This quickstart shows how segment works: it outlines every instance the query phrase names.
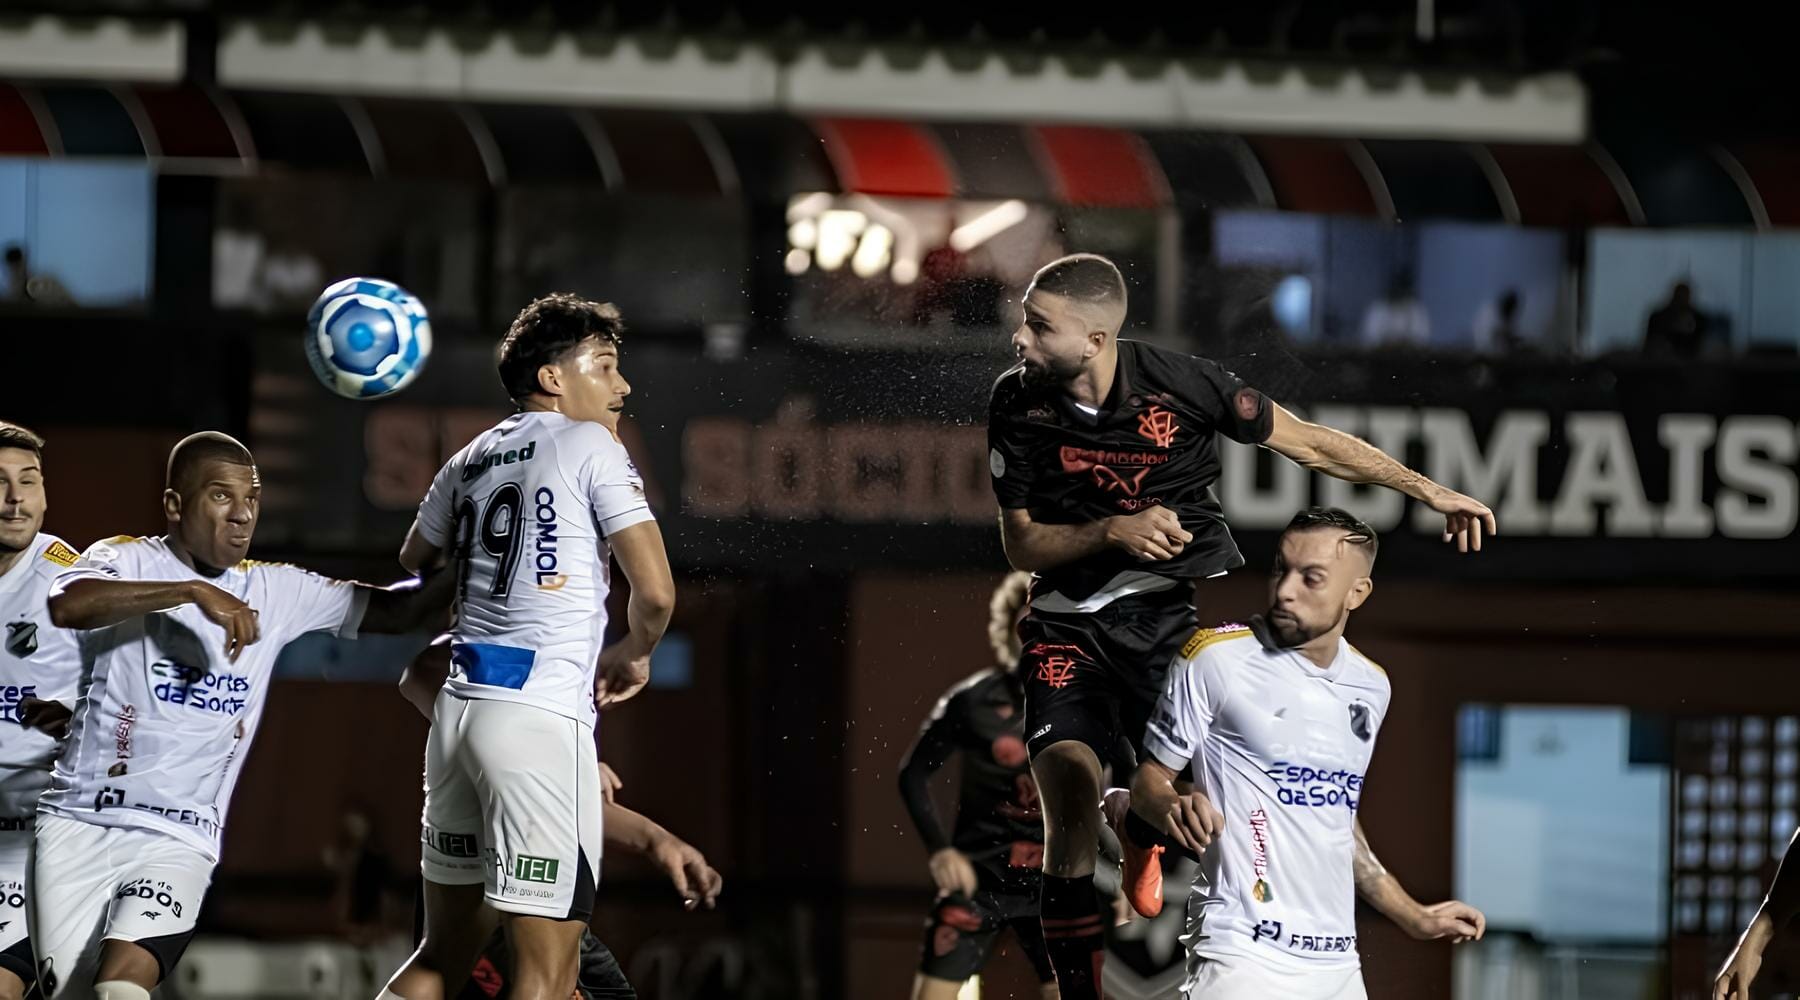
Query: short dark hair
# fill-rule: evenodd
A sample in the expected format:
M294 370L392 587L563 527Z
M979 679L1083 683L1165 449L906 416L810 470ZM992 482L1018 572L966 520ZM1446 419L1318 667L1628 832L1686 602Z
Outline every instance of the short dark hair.
M1036 272L1031 285L1038 290L1087 303L1126 305L1127 291L1122 275L1116 265L1104 256L1088 253L1079 253L1062 257L1047 264Z
M171 449L166 470L166 487L181 492L190 477L196 473L204 461L221 461L232 464L254 467L254 458L244 445L231 436L215 431L203 431L185 437Z
M617 347L621 345L625 328L619 311L613 304L591 301L570 293L554 293L536 299L524 308L512 324L500 345L498 372L508 395L516 401L541 391L537 373L543 365L555 363L569 351L588 339L596 337Z
M1296 531L1323 529L1338 529L1346 532L1345 541L1363 550L1373 566L1378 550L1378 536L1376 531L1364 521L1341 508L1313 506L1299 510L1282 532L1283 536Z
M41 461L45 440L39 435L20 425L5 421L0 421L0 449L19 449L33 452Z

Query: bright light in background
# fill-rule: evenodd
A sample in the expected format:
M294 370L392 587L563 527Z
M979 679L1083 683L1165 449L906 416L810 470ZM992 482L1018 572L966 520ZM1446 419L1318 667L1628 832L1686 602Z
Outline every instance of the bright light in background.
M784 265L788 274L797 276L806 272L811 264L811 255L807 250L796 247L789 250L785 256Z
M1271 296L1271 308L1275 318L1288 334L1299 336L1310 332L1312 312L1312 288L1310 280L1300 275L1288 275L1278 282Z
M901 258L894 261L890 271L890 277L897 285L909 285L918 279L920 267L917 261L905 258Z
M794 196L790 201L786 217L788 222L792 223L804 219L811 219L831 208L834 199L831 194L824 192L813 192Z
M857 276L868 279L878 276L886 269L894 241L893 233L884 226L875 224L866 229L851 261L852 269Z
M788 230L788 239L791 246L806 250L812 250L817 244L818 229L813 219L804 218L792 222Z
M836 271L858 246L857 238L867 226L867 218L859 211L834 209L823 213L818 220L818 243L815 255L818 266L824 271Z
M966 253L1007 229L1024 221L1028 215L1028 209L1024 202L1017 200L1007 200L956 227L950 234L948 239L949 247L960 253Z

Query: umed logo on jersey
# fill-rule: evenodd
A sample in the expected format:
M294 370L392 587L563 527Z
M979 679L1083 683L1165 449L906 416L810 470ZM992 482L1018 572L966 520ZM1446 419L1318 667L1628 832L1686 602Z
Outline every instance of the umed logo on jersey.
M1359 739L1366 742L1372 738L1371 717L1371 707L1360 700L1353 702L1348 706L1351 730Z
M38 627L35 622L27 621L10 622L6 627L5 649L13 655L21 658L29 656L38 649L37 636Z

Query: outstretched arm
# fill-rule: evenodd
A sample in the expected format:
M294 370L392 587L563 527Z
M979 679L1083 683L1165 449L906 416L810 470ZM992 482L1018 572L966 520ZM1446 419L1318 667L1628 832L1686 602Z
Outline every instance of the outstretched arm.
M1014 569L1035 572L1078 560L1112 548L1123 549L1145 562L1171 559L1194 537L1182 527L1176 514L1164 507L1154 506L1132 515L1113 516L1097 521L1073 524L1035 522L1027 509L1009 508L1001 510L1000 521L1004 552Z
M1444 541L1456 540L1459 551L1480 551L1483 531L1490 535L1497 534L1497 522L1491 510L1482 503L1438 484L1356 436L1300 419L1279 405L1274 409L1273 430L1264 445L1302 466L1351 483L1380 485L1413 497L1445 516Z
M1485 916L1473 906L1454 900L1426 906L1413 899L1374 854L1358 818L1354 824L1355 851L1353 860L1355 885L1361 897L1413 937L1420 940L1450 939L1457 943L1479 939L1485 932Z
M436 570L419 579L404 580L384 588L358 583L358 588L367 592L367 606L358 631L375 634L404 634L443 627L447 624L449 607L454 593L456 573L446 570Z
M192 604L226 632L225 650L233 663L245 647L256 642L260 634L256 611L229 593L202 581L141 581L84 576L56 586L48 600L50 622L60 628L84 630L108 627L141 616Z
M607 802L603 806L603 835L606 843L645 857L667 876L683 900L684 907L690 910L702 905L711 910L722 889L722 876L708 863L703 854L647 817L617 803Z
M1794 859L1794 846L1800 839L1800 830L1796 830L1761 906L1716 977L1712 994L1713 1000L1749 1000L1751 985L1760 968L1763 953L1777 931L1791 922L1800 908L1800 863Z

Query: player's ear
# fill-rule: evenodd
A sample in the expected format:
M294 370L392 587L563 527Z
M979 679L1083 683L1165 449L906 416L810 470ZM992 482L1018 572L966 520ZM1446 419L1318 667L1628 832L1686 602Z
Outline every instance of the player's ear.
M563 394L558 366L552 363L547 363L539 367L537 374L538 391L546 395L559 396Z
M167 488L163 494L162 500L166 520L172 522L180 520L181 512L181 498L178 492L171 488Z
M1372 578L1364 575L1353 583L1346 600L1346 610L1354 611L1366 601L1372 592L1373 588Z

